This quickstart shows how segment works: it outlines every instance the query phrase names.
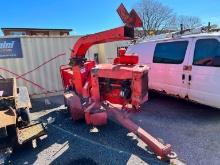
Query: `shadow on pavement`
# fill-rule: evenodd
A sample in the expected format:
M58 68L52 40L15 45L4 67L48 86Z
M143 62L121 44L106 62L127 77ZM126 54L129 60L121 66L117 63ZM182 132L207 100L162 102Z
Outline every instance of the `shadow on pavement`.
M50 117L54 118L55 122L48 125L48 137L38 142L38 148L32 149L27 146L23 146L15 151L17 152L12 155L10 164L80 164L116 164L114 165L121 164L168 164L158 160L155 155L150 154L144 150L146 149L141 148L139 142L131 136L128 136L128 131L124 128L114 122L109 121L107 125L102 127L98 128L98 132L91 132L92 127L87 126L84 121L74 122L73 123L68 113L64 112L62 109L58 109L62 104L56 102L54 103L52 97L50 99L52 103L49 107L44 105L44 100L38 99L33 101L33 108L32 113L37 113L42 110L53 109L49 112L44 115L41 114L40 120L45 121ZM62 97L57 101L62 103Z

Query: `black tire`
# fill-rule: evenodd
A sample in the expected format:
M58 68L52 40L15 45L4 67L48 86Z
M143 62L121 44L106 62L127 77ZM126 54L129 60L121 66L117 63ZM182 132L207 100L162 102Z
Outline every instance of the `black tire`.
M5 148L8 147L13 147L17 145L17 138L16 125L9 125L11 126L7 126L7 137L5 137L2 139L0 139L1 141L0 145Z
M66 112L70 113L70 108L68 104L67 103L67 99L66 101L65 97L63 97L64 99L64 104L66 108Z
M20 116L22 120L22 122L26 123L24 124L26 125L30 124L30 120L29 109L28 108L24 109L22 109L24 108L20 109Z

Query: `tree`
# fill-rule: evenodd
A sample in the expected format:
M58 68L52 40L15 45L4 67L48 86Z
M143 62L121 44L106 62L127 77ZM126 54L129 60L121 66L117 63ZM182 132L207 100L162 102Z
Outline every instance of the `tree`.
M191 29L202 26L201 19L199 17L191 16L178 16L176 19L176 28L179 29L180 29L180 24L182 24L184 29Z
M139 32L138 35L139 36L153 35L156 34L163 33L180 30L180 24L183 24L183 28L186 29L190 29L198 27L202 25L199 17L191 16L178 16L174 13L172 9L164 5L160 2L157 0L139 0L135 5L134 7L136 11L137 11L143 22L143 31Z
M143 22L143 27L145 36L146 35L153 34L157 34L158 31L161 30L167 29L170 25L171 24L173 24L175 16L175 15L173 12L173 10L156 0L140 0L137 4L136 2L135 8L141 18Z

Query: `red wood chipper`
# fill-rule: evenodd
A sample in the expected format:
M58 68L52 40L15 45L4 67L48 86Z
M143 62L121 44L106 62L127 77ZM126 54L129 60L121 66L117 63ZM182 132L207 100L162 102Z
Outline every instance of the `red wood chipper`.
M95 64L95 61L90 61L85 58L87 50L93 45L97 44L123 40L130 40L134 39L134 28L142 26L142 22L137 13L133 9L129 14L122 3L117 11L125 25L124 26L94 34L84 36L79 39L73 47L71 54L70 63L68 66L61 66L60 72L65 90L64 96L66 105L68 106L73 120L85 119L86 123L91 125L98 126L106 124L109 116L113 117L123 126L138 136L155 154L163 159L168 159L175 158L176 154L171 149L171 144L164 145L127 117L127 113L131 111L135 111L139 110L140 105L148 100L148 65L138 65L138 56L134 54L130 55L126 53L125 49L119 49L119 57L116 57L113 64Z

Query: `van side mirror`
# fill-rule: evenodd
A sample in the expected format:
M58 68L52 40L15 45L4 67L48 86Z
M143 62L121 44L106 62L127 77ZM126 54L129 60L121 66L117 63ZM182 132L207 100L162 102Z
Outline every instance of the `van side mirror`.
M213 65L216 66L220 66L220 56L215 56L214 58L214 62Z

